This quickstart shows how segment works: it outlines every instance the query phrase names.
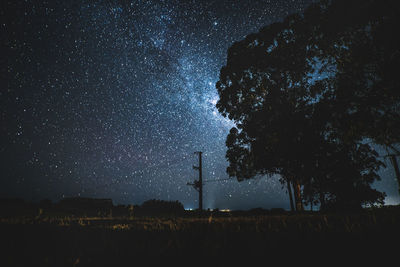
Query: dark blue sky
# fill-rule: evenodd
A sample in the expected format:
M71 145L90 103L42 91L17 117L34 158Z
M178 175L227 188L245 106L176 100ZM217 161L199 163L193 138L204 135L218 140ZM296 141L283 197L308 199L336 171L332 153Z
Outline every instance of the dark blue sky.
M28 200L51 199L55 201L68 196L112 198L116 204L139 204L149 199L179 200L188 208L197 206L197 192L185 184L197 178L197 174L191 167L198 163L194 151L203 150L204 180L226 179L225 138L233 124L218 113L214 105L218 99L215 87L220 68L225 64L228 46L270 23L280 20L290 13L303 11L311 0L229 1L120 1L9 1L1 6L1 136L1 168L0 197L22 197ZM288 197L277 178L261 177L252 181L239 183L235 180L207 183L204 188L204 207L215 208L247 209L255 207L289 207ZM379 189L387 192L390 205L399 201L394 173L390 164L389 168L381 171L384 180L376 185Z

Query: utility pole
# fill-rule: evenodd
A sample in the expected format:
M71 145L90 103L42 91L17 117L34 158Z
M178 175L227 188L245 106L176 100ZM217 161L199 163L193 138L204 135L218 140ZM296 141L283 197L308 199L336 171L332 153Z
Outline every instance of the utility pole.
M194 169L199 171L199 178L198 182L199 188L199 209L200 211L203 210L203 189L202 172L202 152L200 151L194 153L199 155L199 165L197 166L193 166L193 170Z
M193 169L198 170L199 174L199 180L195 180L194 183L187 183L187 185L192 185L199 193L199 209L200 211L203 210L203 189L202 170L202 152L200 151L196 151L198 152L194 152L194 154L198 154L199 158L199 165L197 166L193 166Z

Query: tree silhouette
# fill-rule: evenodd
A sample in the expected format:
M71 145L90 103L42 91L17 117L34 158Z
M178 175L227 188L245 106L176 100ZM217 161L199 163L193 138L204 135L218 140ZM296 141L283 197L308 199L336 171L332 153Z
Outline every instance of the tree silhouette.
M400 62L400 36L396 34L398 25L400 25L400 10L398 1L392 0L388 1L383 5L381 1L373 0L368 1L356 0L351 1L337 0L335 1L325 1L326 4L314 5L312 14L306 15L304 19L309 21L308 24L314 24L314 32L309 36L310 48L310 54L325 63L321 68L325 68L330 65L335 67L335 74L323 84L317 84L311 89L323 99L318 108L323 109L329 115L329 120L332 124L332 134L346 142L358 142L366 138L371 140L375 143L389 147L393 147L400 142L400 116L399 109L400 97L398 76L400 72L397 66Z
M259 174L281 174L282 181L294 186L297 210L302 210L302 200L308 203L319 203L321 207L356 208L364 204L382 203L385 195L371 188L371 184L379 178L377 171L383 165L378 159L378 155L366 141L371 139L373 143L394 146L399 142L399 85L392 72L386 72L396 59L399 46L381 44L396 32L394 26L398 19L390 8L381 8L377 1L347 1L340 0L324 2L310 6L303 15L291 15L282 22L269 25L256 34L252 34L231 46L228 51L227 65L221 69L219 80L216 84L220 99L216 106L220 112L236 122L236 127L231 129L226 142L228 148L226 156L230 164L227 171L230 176L235 176L239 181L251 178ZM302 185L303 197L299 194Z
M302 209L299 187L303 175L306 170L304 162L313 157L309 145L316 133L311 126L310 111L305 89L307 81L306 74L310 71L310 67L306 60L306 53L305 40L300 38L294 39L296 29L292 26L299 22L298 16L291 16L283 23L273 24L261 30L259 34L250 35L243 41L235 44L229 49L227 66L221 69L220 80L217 84L220 100L217 104L219 111L237 123L237 128L232 129L227 139L227 157L230 163L228 170L229 175L235 176L240 180L251 178L258 173L263 174L281 174L285 182L294 184L296 204L297 209ZM298 53L295 58L292 53Z

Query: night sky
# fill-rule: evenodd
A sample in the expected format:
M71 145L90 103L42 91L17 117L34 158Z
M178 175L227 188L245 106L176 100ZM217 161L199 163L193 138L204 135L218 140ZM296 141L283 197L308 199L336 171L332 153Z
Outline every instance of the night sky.
M1 107L0 153L1 163L0 197L20 197L30 201L36 201L46 198L56 201L64 197L80 196L85 197L112 198L115 204L140 204L147 199L179 200L187 208L197 208L198 193L186 183L198 178L192 166L198 163L194 151L203 151L203 180L226 179L225 139L233 123L219 114L215 107L218 98L215 86L221 67L225 64L228 46L266 25L280 20L290 13L303 11L311 2L310 0L231 1L226 0L152 1L50 1L1 1L1 55L0 59L1 73L0 103ZM238 183L235 179L206 183L204 187L204 207L240 209L281 207L289 208L288 195L276 177L260 177L249 182ZM383 181L376 184L377 188L388 193L386 204L400 203L393 168L387 159L388 168L381 171Z

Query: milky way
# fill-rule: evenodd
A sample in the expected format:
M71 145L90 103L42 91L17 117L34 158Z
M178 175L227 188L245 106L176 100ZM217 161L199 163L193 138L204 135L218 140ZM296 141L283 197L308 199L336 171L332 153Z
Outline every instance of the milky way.
M204 180L226 179L225 138L233 123L220 115L214 106L218 99L215 85L221 67L225 64L228 47L263 26L280 20L290 13L302 11L312 1L193 1L171 1L35 1L10 1L1 7L2 72L1 105L1 196L23 197L30 200L48 198L56 201L64 197L77 196L113 198L114 202L139 204L148 199L180 200L187 208L197 207L197 192L185 184L197 178L192 166L197 164L196 151L203 150ZM287 195L276 178L260 178L239 184L235 179L205 183L204 207L215 208L288 207Z

